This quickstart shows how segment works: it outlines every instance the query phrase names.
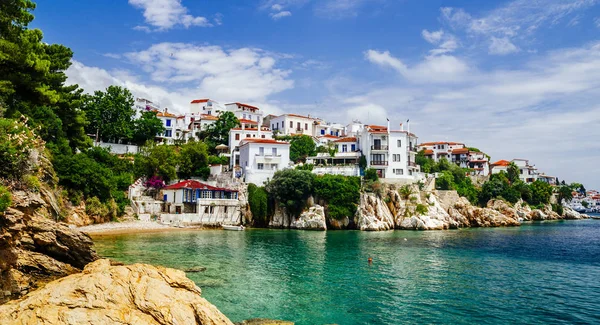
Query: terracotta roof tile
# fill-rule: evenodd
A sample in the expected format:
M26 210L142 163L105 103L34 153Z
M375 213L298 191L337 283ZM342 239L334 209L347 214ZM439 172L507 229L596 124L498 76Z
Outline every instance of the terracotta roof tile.
M510 161L504 160L500 160L490 165L495 166L506 166L510 165Z
M347 138L342 138L338 140L337 140L333 142L340 143L344 143L357 142L357 141L356 137L345 137Z
M204 103L209 101L211 99L195 99L197 100L192 100L191 103L193 104L200 103Z
M238 191L224 188L215 187L207 184L205 184L195 180L187 180L174 184L173 184L162 189L165 190L172 190L185 189L183 188L190 189L200 189L218 191L232 192L236 192Z

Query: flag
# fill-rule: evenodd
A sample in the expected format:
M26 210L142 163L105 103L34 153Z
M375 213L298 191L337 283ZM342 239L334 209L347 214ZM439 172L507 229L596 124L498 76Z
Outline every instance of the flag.
M409 123L409 119L407 119L407 123Z
M389 118L386 118L388 122L390 121Z

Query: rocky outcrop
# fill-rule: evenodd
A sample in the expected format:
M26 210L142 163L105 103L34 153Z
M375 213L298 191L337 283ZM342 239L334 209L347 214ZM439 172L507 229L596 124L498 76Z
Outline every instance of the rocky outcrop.
M299 218L292 220L290 224L290 228L294 229L313 230L326 230L327 228L324 208L319 205L314 205L307 210L302 213Z
M383 201L375 195L361 193L360 204L356 213L356 225L357 229L365 231L377 231L394 229L394 219L389 209Z
M289 228L293 218L289 216L285 209L277 205L275 209L274 208L274 213L269 222L269 228Z
M491 208L481 208L473 206L466 198L462 197L448 208L448 212L451 218L452 218L459 222L461 227L494 227L517 226L521 225L515 212L506 210L506 214ZM492 205L502 209L507 208L497 203L492 202Z
M589 216L585 214L581 214L578 212L569 207L564 207L564 213L563 215L565 219L574 220L587 219L591 218Z
M89 236L76 230L69 228L65 223L58 223L49 218L56 217L55 212L49 192L35 192L15 191L12 196L13 204L4 213L0 213L0 302L19 297L42 284L57 278L78 272L88 263L94 261L97 257L92 247L93 243Z
M112 266L108 260L98 260L86 266L82 273L74 274L47 284L44 288L31 293L20 300L10 302L0 307L0 324L174 324L233 325L231 321L201 296L201 291L182 271L161 267L139 264L124 266Z

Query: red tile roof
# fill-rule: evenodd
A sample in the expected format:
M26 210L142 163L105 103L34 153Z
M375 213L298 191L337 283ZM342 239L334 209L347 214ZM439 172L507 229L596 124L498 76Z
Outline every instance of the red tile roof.
M451 145L464 145L463 143L453 142L427 142L419 144L419 146L428 146L444 144Z
M299 115L297 114L285 114L285 116L287 116L301 118L313 120L317 120L316 119L311 117Z
M245 119L239 119L239 122L245 124L256 124L257 126L258 122L256 121Z
M243 129L239 127L235 128L233 128L229 130L242 131L240 130L249 131L258 131L258 129L257 127L247 128ZM262 127L261 130L263 132L272 132L269 128L265 127Z
M506 166L510 165L510 161L504 160L500 160L496 162L490 165L494 166Z
M195 99L197 100L192 100L191 103L193 104L200 103L204 103L209 101L209 99Z
M230 105L233 104L240 106L246 107L251 109L254 110L260 110L259 108L254 106L238 102L234 102L236 103L230 103L226 105Z
M353 142L357 142L357 141L356 137L345 137L347 138L342 138L338 140L334 141L334 142L338 143L342 143L347 142L345 143Z
M467 148L457 148L452 150L452 154L467 154L469 153L469 149Z
M162 188L164 189L162 190L167 190L190 189L199 189L217 191L233 192L237 192L238 191L224 188L215 187L207 184L205 184L195 180L186 180L181 182Z
M249 143L254 143L273 144L285 144L289 145L289 143L287 142L279 141L271 139L253 138L244 138L246 139L242 139L243 145L245 145Z
M212 115L206 114L202 114L201 116L201 120L218 120L218 117Z
M168 112L161 111L157 111L155 110L156 114L157 112L157 117L175 117L177 116Z
M432 155L434 154L433 150L429 149L425 150L424 151L424 155Z
M328 134L321 136L318 137L321 138L326 138L335 139L339 139L340 137Z

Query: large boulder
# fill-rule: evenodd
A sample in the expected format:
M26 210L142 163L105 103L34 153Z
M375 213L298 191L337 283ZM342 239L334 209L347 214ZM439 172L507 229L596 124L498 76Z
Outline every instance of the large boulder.
M360 203L355 216L357 229L365 231L378 231L394 229L394 219L387 205L377 196L365 193L361 194Z
M449 215L463 226L468 227L490 227L513 226L519 226L520 224L516 215L507 216L496 210L489 208L481 208L473 206L466 198L462 197L450 207L448 211Z
M292 220L290 228L294 229L315 230L326 230L327 228L325 214L324 209L321 205L316 205L309 208L309 210L305 211L301 214L299 218Z
M23 298L0 306L0 324L122 324L179 324L232 325L233 323L214 306L201 297L201 291L182 271L161 267L139 264L124 266L112 266L109 260L98 260L85 267L84 271L49 283L43 288L29 294Z
M399 213L396 217L396 227L400 229L427 230L440 230L452 228L457 228L461 225L457 221L452 219L447 212L441 205L437 196L432 193L427 193L424 203L421 199L420 195L412 195L412 203L405 202L403 206L399 209ZM415 207L419 205L427 209L426 212L420 211Z
M586 219L590 219L588 218L590 217L585 214L581 214L578 212L569 207L565 207L567 206L563 207L563 218L566 219L573 220Z
M53 203L55 200L49 191L35 192L15 191L12 196L14 204L3 213L0 213L0 302L10 299L14 299L47 282L57 278L78 272L87 264L98 258L93 249L93 242L89 236L79 231L72 229L66 224L50 220L56 210Z

